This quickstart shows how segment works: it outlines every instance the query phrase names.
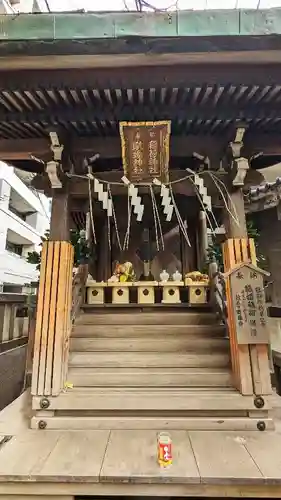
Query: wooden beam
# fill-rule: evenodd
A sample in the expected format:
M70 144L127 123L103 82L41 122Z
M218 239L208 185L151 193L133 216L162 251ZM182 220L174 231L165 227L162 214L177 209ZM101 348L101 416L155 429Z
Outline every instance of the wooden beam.
M0 110L0 122L21 124L39 122L49 123L49 126L62 122L81 121L108 121L112 122L125 121L130 121L133 116L135 120L149 121L154 120L176 119L179 120L213 120L214 118L225 121L230 120L242 120L277 119L281 118L281 107L280 103L262 103L257 106L233 103L233 105L223 103L216 106L210 105L206 105L202 106L187 104L183 106L160 104L152 104L148 105L144 104L123 103L115 106L99 102L92 105L77 105L73 108L64 106L51 106L45 109L39 110L7 111Z
M176 136L171 136L171 157L184 157L192 155L193 152L197 152L203 155L221 158L229 138L227 135L223 136L199 135ZM49 140L44 138L30 138L28 139L0 139L0 156L2 160L10 161L21 160L28 160L33 155L39 158L49 158L51 153ZM103 158L121 158L121 149L119 137L107 137L103 138L99 137L75 137L71 139L71 148L74 155L89 156L97 152ZM242 152L246 157L250 157L254 154L261 152L265 154L281 155L281 134L276 133L272 134L255 134L250 131L245 135L244 146Z
M199 136L190 135L179 137L171 136L171 156L180 157L191 156L193 152L197 152L203 155L215 156L220 157L224 147L224 141L219 137L207 136L209 135ZM31 155L41 158L49 158L51 154L49 140L47 139L0 139L0 155L1 159L8 161L30 159ZM99 153L102 158L121 158L121 143L119 137L107 137L103 138L97 137L80 138L76 137L71 139L71 148L74 155L90 156L94 153Z
M1 160L11 161L15 160L19 160L30 159L32 155L40 157L40 158L50 154L50 144L48 140L43 138L38 138L34 139L0 139L0 154Z
M72 69L40 70L21 70L19 79L19 71L1 71L1 78L0 89L17 91L38 88L63 88L66 84L69 88L86 89L132 88L173 87L182 87L207 85L228 85L231 81L231 85L279 85L281 78L281 69L279 63L257 64L229 63L225 62L221 64L216 63L210 64L178 64L158 66L138 66L127 68L126 67L81 69L77 71Z

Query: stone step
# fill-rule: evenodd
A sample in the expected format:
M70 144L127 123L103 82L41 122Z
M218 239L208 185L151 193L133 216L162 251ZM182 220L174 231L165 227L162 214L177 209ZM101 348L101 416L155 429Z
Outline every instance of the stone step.
M138 367L142 368L151 367L159 368L186 367L222 368L229 367L230 361L228 353L219 353L215 352L205 353L203 352L199 354L195 353L148 352L70 352L69 357L69 367L92 367L103 368L110 367L121 368Z
M217 318L215 314L211 312L188 312L180 310L173 312L169 312L165 310L154 310L150 312L143 312L140 310L133 309L126 312L107 312L105 309L101 314L100 312L82 313L76 320L76 325L111 325L134 325L138 324L143 325L201 325L217 324Z
M173 336L178 335L202 337L225 337L225 326L216 324L210 325L198 324L194 325L184 324L138 324L133 325L126 324L122 325L116 324L104 325L98 324L82 324L74 325L71 335L71 337L103 337L101 338L110 337L140 337L163 336Z
M116 351L121 351L125 352L129 351L154 352L202 352L208 351L213 353L216 352L229 352L229 343L227 339L221 338L204 338L193 336L191 337L187 336L173 337L157 336L157 338L153 338L153 332L150 337L124 338L70 338L70 351L88 351L90 352L105 351L111 352Z
M147 368L143 369L137 368L119 368L117 371L116 368L70 368L68 374L68 381L74 384L75 387L81 386L88 387L120 386L127 387L163 386L186 387L194 386L201 387L231 387L232 381L232 375L229 369L213 369L191 368L170 368L166 369L152 368Z

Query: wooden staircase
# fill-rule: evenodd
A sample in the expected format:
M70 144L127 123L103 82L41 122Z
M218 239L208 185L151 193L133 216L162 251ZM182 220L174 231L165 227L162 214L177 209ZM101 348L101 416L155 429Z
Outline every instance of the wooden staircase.
M137 306L133 308L116 309L112 308L86 310L76 321L71 336L66 390L58 396L45 398L33 397L33 406L36 412L32 420L32 428L45 427L52 429L221 429L227 430L256 429L260 419L266 422L267 428L272 425L267 413L267 405L259 413L254 404L254 396L242 396L233 386L228 339L223 326L212 312L181 309L142 309Z

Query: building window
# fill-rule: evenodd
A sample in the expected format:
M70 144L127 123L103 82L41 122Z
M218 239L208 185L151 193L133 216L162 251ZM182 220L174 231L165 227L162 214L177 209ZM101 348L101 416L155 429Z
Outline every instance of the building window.
M20 212L14 208L11 204L10 202L9 206L9 210L22 220L25 221L26 221L26 214Z
M10 252L14 253L20 256L22 256L23 249L23 245L15 244L8 241L6 243L6 250Z

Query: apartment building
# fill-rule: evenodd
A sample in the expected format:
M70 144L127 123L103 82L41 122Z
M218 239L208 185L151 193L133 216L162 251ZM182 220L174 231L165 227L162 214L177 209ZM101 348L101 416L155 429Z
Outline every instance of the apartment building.
M50 11L48 0L0 0L0 14L6 14L27 13L42 13Z
M20 171L0 161L0 285L3 291L21 291L18 289L26 284L37 279L38 275L35 265L28 263L26 259L29 252L40 249L41 238L49 227L50 215L50 200L44 195L39 193L30 187L30 177L32 174Z

